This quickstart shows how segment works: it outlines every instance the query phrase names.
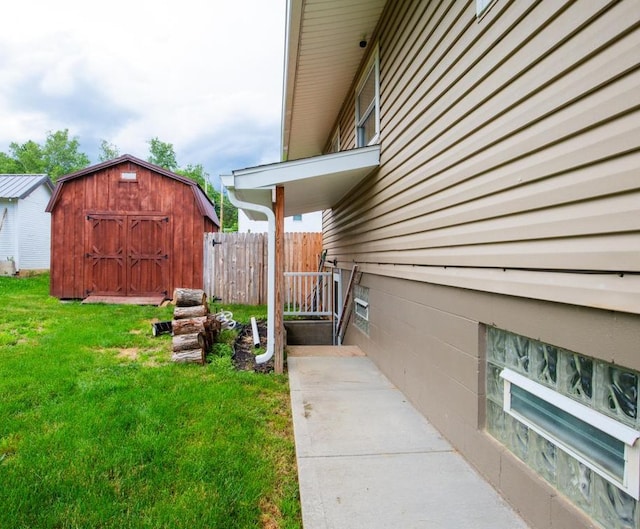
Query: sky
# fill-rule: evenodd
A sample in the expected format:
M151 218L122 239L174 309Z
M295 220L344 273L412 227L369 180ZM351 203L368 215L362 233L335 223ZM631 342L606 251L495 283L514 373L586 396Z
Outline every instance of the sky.
M99 143L104 139L116 146L120 153L147 159L150 138L173 144L179 166L202 164L215 185L219 175L241 168L280 161L280 131L286 0L113 0L105 3L82 0L22 0L2 3L3 28L0 32L0 151L9 154L9 143L32 140L44 144L47 132L67 129L94 164L98 162Z

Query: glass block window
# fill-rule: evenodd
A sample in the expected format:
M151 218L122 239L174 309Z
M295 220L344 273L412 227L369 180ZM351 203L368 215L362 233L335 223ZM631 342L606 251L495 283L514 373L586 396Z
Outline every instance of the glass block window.
M354 323L356 327L366 334L369 335L369 289L360 285L354 285L354 312Z
M637 414L639 380L637 372L494 327L487 327L486 412L486 430L591 517L608 529L640 529L640 513L638 508L639 482L640 423Z

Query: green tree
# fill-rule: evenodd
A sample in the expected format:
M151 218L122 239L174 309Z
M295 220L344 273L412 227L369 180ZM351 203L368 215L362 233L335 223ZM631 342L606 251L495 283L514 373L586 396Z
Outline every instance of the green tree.
M115 144L111 143L104 139L101 139L100 150L98 154L98 158L100 162L108 161L119 157L120 155L118 147Z
M156 137L155 137L148 141L150 148L150 155L147 160L149 162L162 167L171 171L176 171L179 167L177 162L173 144L161 141Z
M45 171L53 181L57 180L60 176L74 172L84 168L90 165L90 160L86 154L79 151L79 141L77 137L69 138L69 131L67 129L54 132L49 131L42 151L45 164Z
M201 164L191 165L193 164L189 164L184 168L174 170L176 173L191 179L197 182L204 191L210 196L211 196L208 189L210 186L208 183L208 179L209 175Z
M223 193L223 202L222 227L221 231L228 232L238 232L238 211L236 206L231 203L226 193ZM220 193L214 191L217 197L214 203L219 219L221 215L220 208Z
M7 153L0 152L0 174L20 174L20 169L15 159L6 154Z
M222 231L229 232L238 232L238 214L237 209L229 200L227 195L223 193L223 206L221 215L221 206L220 193L214 189L209 182L209 175L201 164L194 165L190 164L184 168L175 170L176 173L196 181L212 200L219 219L222 218Z
M69 138L69 133L67 129L54 132L48 131L44 146L30 139L22 144L12 142L9 147L10 154L0 153L0 172L9 172L19 174L45 173L55 182L58 177L81 169L89 165L90 161L87 155L79 151L79 142L77 137Z
M9 147L13 159L15 163L16 173L21 174L46 173L46 165L43 150L41 146L32 140L29 140L22 144L12 142Z

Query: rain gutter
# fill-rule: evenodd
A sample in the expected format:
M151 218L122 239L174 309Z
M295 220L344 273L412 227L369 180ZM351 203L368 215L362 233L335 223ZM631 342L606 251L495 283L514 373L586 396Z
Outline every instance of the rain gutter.
M267 292L267 348L265 353L256 356L255 360L257 364L262 364L267 362L273 357L275 349L275 255L276 251L275 238L276 221L274 211L269 207L259 204L248 202L241 200L236 196L233 178L233 175L226 175L222 177L223 184L227 191L230 202L238 208L249 210L264 214L267 218L268 223Z

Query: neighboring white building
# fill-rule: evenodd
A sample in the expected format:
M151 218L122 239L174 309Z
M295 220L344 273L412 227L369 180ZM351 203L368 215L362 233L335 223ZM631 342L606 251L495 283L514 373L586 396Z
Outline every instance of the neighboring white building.
M284 219L284 232L322 232L322 211L314 212L291 216ZM267 221L256 221L249 219L245 213L239 209L238 212L238 231L243 232L262 233L267 232Z
M28 175L2 174L0 178L0 265L4 274L32 270L45 270L50 268L50 214L44 211L52 195L53 184L47 175L42 174Z

